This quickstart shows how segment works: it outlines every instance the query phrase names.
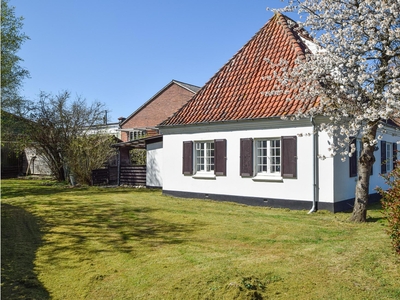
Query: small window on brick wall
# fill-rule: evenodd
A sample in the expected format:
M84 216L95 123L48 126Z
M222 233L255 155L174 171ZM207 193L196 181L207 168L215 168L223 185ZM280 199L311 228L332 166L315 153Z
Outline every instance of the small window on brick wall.
M129 132L129 139L130 141L142 138L146 136L146 131L144 130L134 130Z

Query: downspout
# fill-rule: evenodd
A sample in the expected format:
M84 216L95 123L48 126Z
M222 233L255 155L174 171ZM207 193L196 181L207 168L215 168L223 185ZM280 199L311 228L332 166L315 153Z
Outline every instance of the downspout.
M319 198L319 169L318 162L319 164L318 157L318 143L319 141L318 130L316 130L315 123L313 117L311 117L310 120L312 124L313 128L313 149L312 153L313 157L313 203L312 207L308 213L309 214L317 211L317 205Z

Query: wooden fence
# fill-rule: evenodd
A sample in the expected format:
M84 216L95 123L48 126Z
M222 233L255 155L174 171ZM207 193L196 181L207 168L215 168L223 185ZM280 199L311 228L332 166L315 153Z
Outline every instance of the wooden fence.
M146 186L146 165L136 165L134 166L121 166L120 169L119 184L121 185L142 186ZM118 185L118 167L109 167L107 168L97 169L92 171L92 184L95 185Z
M1 166L1 178L3 179L10 178L14 178L18 177L20 171L20 167L18 166Z
M146 166L144 165L137 165L133 166L121 166L120 171L120 185L144 186L146 186Z

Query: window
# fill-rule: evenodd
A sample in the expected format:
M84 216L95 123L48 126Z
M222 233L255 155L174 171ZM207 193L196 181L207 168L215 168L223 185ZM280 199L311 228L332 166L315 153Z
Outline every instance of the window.
M185 175L193 175L193 173L204 174L213 174L216 176L226 176L226 139L217 139L213 141L199 141L195 142L191 141L183 141L183 169L182 173Z
M138 139L145 137L146 133L146 131L142 130L134 130L129 132L129 139L130 141Z
M386 167L386 172L390 172L392 170L393 162L393 155L392 157L393 152L393 148L392 143L386 143L386 163L385 161Z
M384 174L389 172L393 170L396 166L397 148L397 144L395 143L390 143L385 141L381 141L381 173Z
M349 149L349 153L351 150L351 144L355 144L355 151L349 159L349 165L350 177L356 177L358 173L358 160L361 156L363 148L363 145L361 139L352 138L352 142L350 144ZM373 166L372 164L370 175L373 175Z
M281 170L281 143L280 139L273 139L269 140L256 140L256 169L257 174L279 174L280 176Z
M357 169L358 157L360 156L361 152L361 143L360 143L354 138L352 138L352 141L349 146L349 153L351 150L351 145L355 145L352 147L355 147L355 151L353 152L351 157L349 159L349 176L352 177L356 177L357 175Z
M214 172L214 142L196 142L195 145L195 160L196 172Z
M250 138L241 139L240 144L240 175L243 177L251 177L255 175L260 175L273 176L280 175L285 178L296 178L297 174L297 136L285 136L285 137L270 139L260 139L254 140ZM254 149L254 156L253 153L253 147Z

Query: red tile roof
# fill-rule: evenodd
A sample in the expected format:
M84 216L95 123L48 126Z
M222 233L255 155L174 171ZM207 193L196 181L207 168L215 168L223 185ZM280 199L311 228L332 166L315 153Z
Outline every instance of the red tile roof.
M289 18L279 13L274 15L249 42L242 47L206 84L193 98L171 117L159 125L161 126L178 125L251 119L287 116L295 114L300 108L315 105L315 101L287 101L292 95L293 91L286 95L266 96L262 92L272 90L275 83L273 80L263 80L262 77L272 75L274 70L265 60L267 58L277 65L282 58L292 65L297 57L303 56L307 47L302 41L297 31L290 24L296 23ZM300 34L303 38L310 39L303 30Z

